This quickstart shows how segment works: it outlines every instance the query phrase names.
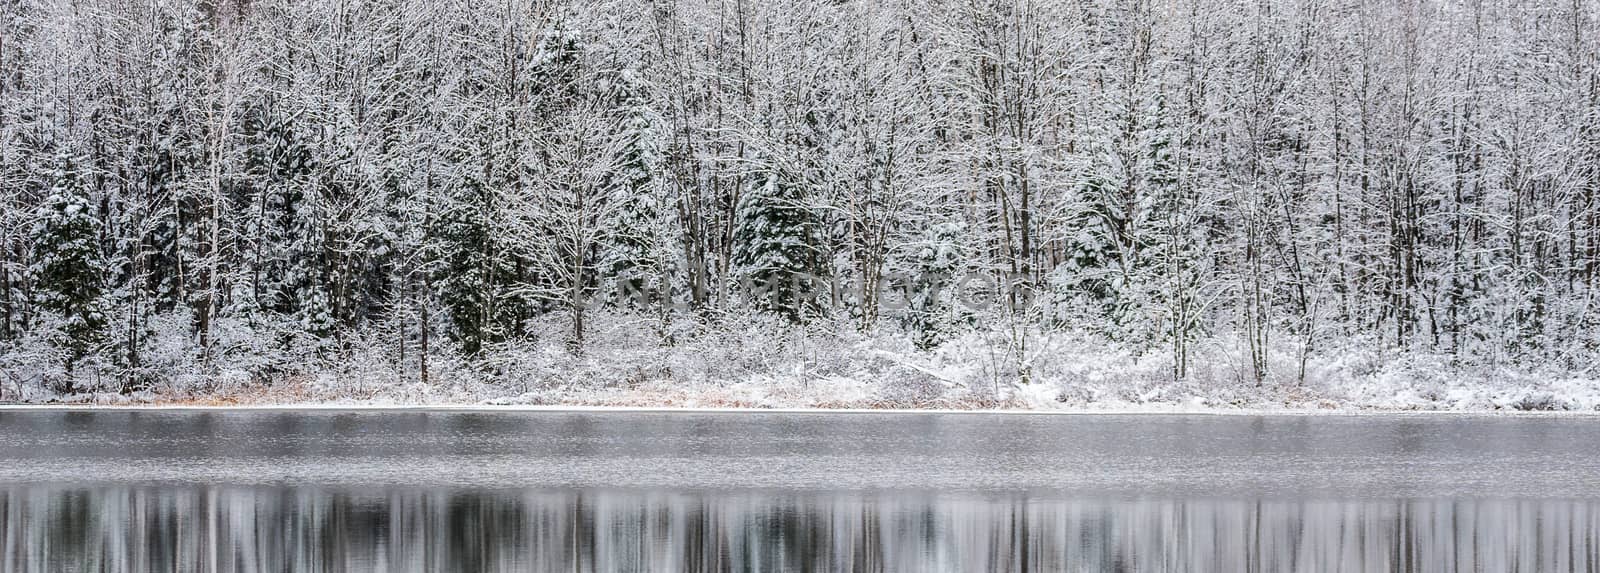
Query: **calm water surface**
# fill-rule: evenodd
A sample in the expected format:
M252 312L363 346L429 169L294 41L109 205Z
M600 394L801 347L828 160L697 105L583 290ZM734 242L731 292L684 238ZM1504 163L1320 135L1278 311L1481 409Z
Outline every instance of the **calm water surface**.
M1600 419L1444 416L1264 417L1171 415L1089 416L371 411L112 411L0 410L0 571L1600 571Z

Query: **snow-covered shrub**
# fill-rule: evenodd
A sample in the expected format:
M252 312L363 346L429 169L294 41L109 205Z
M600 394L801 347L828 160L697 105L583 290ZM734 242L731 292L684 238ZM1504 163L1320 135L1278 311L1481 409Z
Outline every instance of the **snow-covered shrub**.
M1547 390L1534 390L1530 389L1510 402L1510 408L1521 411L1557 411L1574 409L1569 401L1559 397Z
M216 366L212 384L221 388L237 388L252 384L270 384L316 367L315 352L302 346L282 343L299 339L294 333L299 329L295 323L275 315L264 314L260 316L245 317L224 315L214 320L211 332L213 361Z
M951 388L949 383L940 379L929 372L906 366L896 366L885 371L877 381L879 387L878 396L885 405L896 407L925 407L937 404L939 400L946 398Z
M51 332L40 327L26 332L19 338L8 341L0 341L0 401L31 401L55 394L60 384L66 377L67 352L51 342Z
M143 338L139 364L131 374L140 386L147 384L158 391L184 393L215 390L209 383L212 379L202 361L200 349L191 331L192 315L185 309L150 316L145 324L149 334Z

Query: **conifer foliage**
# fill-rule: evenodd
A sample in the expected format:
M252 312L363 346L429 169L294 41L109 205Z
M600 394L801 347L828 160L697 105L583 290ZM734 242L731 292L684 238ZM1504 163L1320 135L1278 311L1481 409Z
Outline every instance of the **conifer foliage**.
M807 203L803 183L775 168L768 168L754 174L749 187L740 198L734 237L736 247L733 260L754 308L775 314L793 322L799 322L818 311L822 302L817 295L817 284L824 275L818 225L814 212Z
M107 317L103 306L105 261L99 250L101 225L90 202L78 166L68 157L59 157L49 175L44 202L38 207L35 228L31 238L35 257L31 271L35 295L34 302L43 315L41 327L55 329L58 336L55 342L67 351L66 369L70 376L61 382L64 389L71 391L73 382L70 373L77 362L94 350L104 335Z
M153 4L84 0L72 2L0 2L0 365L8 394L208 387L216 379L271 384L361 362L381 363L407 382L437 382L436 372L498 372L532 345L584 358L597 335L669 345L751 324L782 333L839 328L932 352L968 334L1006 339L1019 380L1027 380L1029 335L1070 331L1131 356L1169 361L1174 380L1189 378L1196 347L1226 354L1241 384L1303 382L1308 359L1358 345L1395 360L1464 366L1587 369L1600 347L1600 12L1589 2L1117 0L847 1L580 0L489 2L414 0L171 0Z

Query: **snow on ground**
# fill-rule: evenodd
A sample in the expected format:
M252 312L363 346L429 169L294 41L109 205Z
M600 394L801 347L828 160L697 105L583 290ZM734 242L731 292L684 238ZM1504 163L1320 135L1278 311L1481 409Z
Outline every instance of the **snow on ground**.
M151 404L214 406L262 405L584 407L685 408L995 410L1123 412L1422 411L1493 412L1539 411L1600 412L1600 380L1570 373L1507 366L1456 368L1443 358L1328 347L1306 358L1303 375L1297 348L1275 348L1268 376L1258 382L1241 369L1240 351L1221 339L1196 345L1186 377L1175 381L1170 354L1159 348L1136 354L1089 335L1062 333L973 332L956 338L931 351L917 350L901 336L864 335L847 328L787 332L755 326L741 330L682 335L669 347L641 339L637 329L600 330L583 353L573 354L558 342L504 346L473 362L441 356L430 362L429 381L423 382L413 363L395 361L381 345L354 348L346 359L265 382L248 372L224 369L210 377L198 377L192 364L166 385L128 395L105 391L62 397L40 390L7 393L7 401L32 403Z

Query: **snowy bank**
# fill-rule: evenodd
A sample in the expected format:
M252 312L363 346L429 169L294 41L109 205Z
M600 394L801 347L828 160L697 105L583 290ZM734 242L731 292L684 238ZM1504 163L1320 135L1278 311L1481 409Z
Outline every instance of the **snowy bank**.
M673 343L664 345L621 322L599 331L582 354L573 354L555 338L499 347L470 362L443 352L431 359L424 382L414 356L403 360L381 344L354 344L342 357L269 376L240 367L213 366L211 375L202 364L176 364L168 381L128 395L107 389L63 396L38 386L18 385L4 388L5 403L198 406L275 406L334 405L342 407L435 406L882 410L1094 412L1339 412L1390 411L1510 412L1529 411L1600 412L1600 381L1580 374L1509 365L1462 367L1436 355L1363 350L1361 345L1325 346L1317 354L1303 356L1293 347L1276 348L1268 375L1259 380L1244 369L1240 351L1221 337L1198 344L1185 376L1175 380L1172 358L1159 351L1132 352L1095 336L1061 332L979 331L959 336L932 350L919 350L903 336L863 334L848 328L771 329L758 325L717 331L676 333Z

